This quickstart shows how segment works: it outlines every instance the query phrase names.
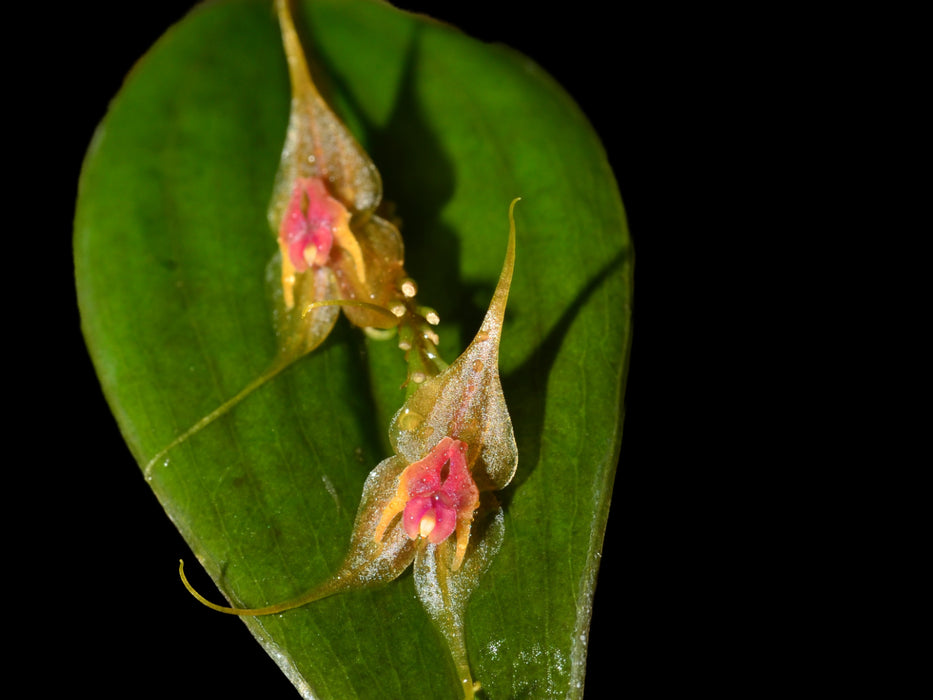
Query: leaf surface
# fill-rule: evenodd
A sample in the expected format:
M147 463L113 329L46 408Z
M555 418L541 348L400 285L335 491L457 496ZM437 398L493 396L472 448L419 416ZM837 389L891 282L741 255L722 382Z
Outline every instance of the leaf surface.
M622 400L630 336L632 252L618 191L600 142L569 96L528 59L504 47L478 43L453 28L367 0L319 0L299 5L297 19L324 92L373 158L402 223L407 269L419 283L419 298L439 311L442 355L452 361L480 326L506 250L508 204L516 195L517 261L501 346L501 374L519 448L518 473L503 495L505 542L466 609L467 646L474 673L491 699L581 696L590 608L621 435ZM277 349L265 272L277 245L265 218L288 116L289 85L277 27L269 3L238 1L202 5L167 33L134 68L93 140L82 171L75 227L75 258L83 328L103 389L133 454L142 466L176 436L267 369ZM404 362L394 342L366 339L342 319L324 345L256 390L233 410L171 451L144 476L206 569L233 604L253 607L291 597L325 580L341 563L366 475L391 452L385 438L389 419L403 401ZM337 596L282 615L243 620L304 696L324 698L459 697L459 683L441 637L422 608L409 573L383 588Z

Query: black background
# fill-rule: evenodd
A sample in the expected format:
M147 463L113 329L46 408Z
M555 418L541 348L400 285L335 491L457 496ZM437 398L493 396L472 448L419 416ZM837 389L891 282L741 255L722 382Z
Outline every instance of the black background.
M707 617L695 581L703 579L702 542L688 521L691 478L683 479L684 435L677 430L690 409L676 378L685 375L689 344L697 340L687 332L672 332L691 303L674 292L692 231L684 229L691 216L682 185L691 172L689 149L695 115L710 104L697 43L691 40L690 18L622 5L611 20L592 3L550 14L539 5L502 2L434 3L423 0L397 3L447 21L481 39L506 43L524 52L551 73L578 102L603 140L620 187L636 249L635 327L623 444L594 607L587 672L587 697L603 697L608 683L620 693L647 686L662 695L709 671L692 660L705 643ZM60 399L61 415L52 420L56 440L44 431L43 455L59 477L34 487L37 493L56 491L54 528L29 535L26 546L41 563L34 575L52 583L47 601L32 613L45 640L57 640L56 656L68 660L67 685L104 697L169 696L295 698L295 690L237 620L203 613L177 582L176 561L188 551L138 471L107 408L81 339L70 257L71 220L81 160L95 128L134 61L194 4L187 1L128 4L69 3L40 39L46 68L31 85L32 118L53 146L31 183L41 194L44 234L55 243L44 255L46 269L53 269L56 321L49 365L44 370Z

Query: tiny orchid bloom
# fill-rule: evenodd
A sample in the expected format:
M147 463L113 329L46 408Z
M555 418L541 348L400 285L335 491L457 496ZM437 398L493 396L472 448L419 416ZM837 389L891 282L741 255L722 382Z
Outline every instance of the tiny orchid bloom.
M342 307L347 318L357 327L381 329L412 327L402 344L408 354L414 348L418 366L426 364L432 376L443 367L436 359L437 334L429 327L437 324L437 313L414 304L416 285L405 273L403 240L395 225L377 213L382 201L381 176L368 155L324 100L314 84L287 0L276 0L292 92L292 99L287 132L267 217L280 248L274 263L279 268L277 321L281 355L291 360L315 349L330 332Z
M460 567L469 541L471 525L474 513L479 506L479 491L469 471L466 460L467 445L446 435L425 458L406 467L398 478L398 489L394 498L385 508L374 535L377 542L381 540L389 523L401 512L404 530L410 539L425 538L434 545L442 542L456 531L457 547L452 569L456 570Z
M504 517L491 492L508 485L517 467L517 448L498 373L498 347L515 261L514 200L509 210L510 232L506 258L493 298L479 332L461 356L444 371L420 385L394 416L388 435L396 453L379 464L366 479L348 554L339 570L331 579L290 601L248 610L212 604L196 592L181 574L186 587L201 603L221 612L238 615L266 615L293 609L333 594L389 582L414 563L416 589L424 607L445 638L458 672L465 699L473 698L476 687L472 679L464 641L463 620L466 603L499 548L504 535Z
M292 97L288 127L268 213L269 222L278 239L282 308L279 315L293 316L291 333L280 333L285 345L301 353L309 352L327 337L339 312L335 306L311 307L316 302L342 298L334 267L338 260L351 261L357 277L366 278L366 266L360 244L351 227L351 219L371 216L381 200L381 180L373 162L324 100L314 85L287 0L277 0L276 5L291 85ZM401 251L401 239L396 229L397 247ZM383 323L393 317L383 315ZM296 344L295 335L303 336Z
M404 245L397 227L378 213L382 200L382 178L371 159L315 88L287 0L275 0L292 92L288 129L266 217L278 241L278 250L266 272L275 301L274 320L278 350L269 367L258 377L151 456L144 469L147 474L161 463L166 454L233 408L248 395L324 342L334 327L341 310L352 324L367 331L398 329L398 347L405 351L409 379L415 385L436 374L446 366L437 351L438 336L433 327L440 323L436 311L415 302L417 286L404 269Z

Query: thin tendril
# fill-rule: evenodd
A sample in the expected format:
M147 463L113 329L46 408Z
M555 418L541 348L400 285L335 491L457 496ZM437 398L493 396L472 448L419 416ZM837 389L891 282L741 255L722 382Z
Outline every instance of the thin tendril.
M144 473L148 476L157 462L173 449L212 423L218 418L225 414L260 386L275 377L292 363L283 361L279 358L270 368L248 384L235 395L228 399L198 421L160 450L148 461L144 468Z
M297 608L327 596L334 592L327 588L319 587L312 589L296 598L268 606L257 608L237 608L218 605L208 600L195 590L185 576L183 560L179 560L179 575L184 586L193 597L208 608L222 613L240 616L259 616L275 614Z

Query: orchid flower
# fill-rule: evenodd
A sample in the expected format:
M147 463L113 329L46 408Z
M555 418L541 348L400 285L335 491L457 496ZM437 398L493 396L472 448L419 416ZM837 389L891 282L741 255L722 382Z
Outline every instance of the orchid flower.
M366 478L348 553L340 569L330 579L293 600L248 610L212 604L192 588L179 565L184 586L201 602L214 610L235 615L267 615L294 609L333 594L393 581L413 562L416 588L421 602L446 639L466 698L472 698L478 685L473 682L464 641L463 618L466 603L502 542L505 521L493 493L507 486L517 469L517 448L498 373L499 343L514 264L515 247L514 200L509 210L510 232L505 262L491 302L480 329L466 350L444 371L420 385L396 413L389 428L389 438L395 454L381 462Z
M321 96L313 81L287 0L275 0L292 93L288 126L267 217L279 245L267 275L273 288L274 314L278 351L270 366L259 376L156 453L144 468L147 473L172 449L220 417L258 388L322 343L330 333L342 308L350 322L379 338L378 332L398 329L398 345L405 353L410 383L418 384L446 367L437 350L438 336L433 327L440 323L437 312L416 302L417 286L404 269L404 245L397 227L377 212L382 202L382 180L372 160Z
M437 334L429 327L438 323L437 313L413 302L418 288L404 270L404 244L396 226L377 212L382 200L382 180L373 162L321 96L313 82L287 0L275 0L291 84L292 98L288 128L268 212L269 223L278 240L279 250L274 262L278 270L277 308L280 354L291 357L312 351L329 335L341 307L351 323L362 328L389 329L404 326L413 326L417 353L427 362L429 375L442 368L430 369L436 355Z

